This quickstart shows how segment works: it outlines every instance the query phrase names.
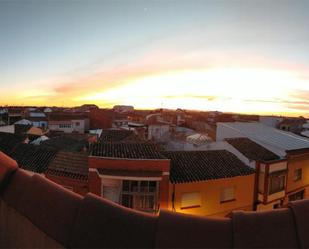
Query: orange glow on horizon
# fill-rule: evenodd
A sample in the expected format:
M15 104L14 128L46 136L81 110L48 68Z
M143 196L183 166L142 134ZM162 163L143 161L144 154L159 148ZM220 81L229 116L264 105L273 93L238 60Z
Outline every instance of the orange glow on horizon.
M300 101L292 95L295 89L309 91L309 85L307 81L293 72L258 68L214 68L191 70L160 71L157 73L139 74L127 76L123 75L115 79L111 78L111 85L104 84L100 87L100 82L105 82L106 80L95 79L95 82L84 83L78 87L70 86L59 87L58 92L53 89L30 89L22 92L12 89L7 96L3 98L0 104L31 105L44 105L75 106L87 103L92 103L102 107L111 107L116 104L127 104L132 105L137 109L147 109L164 108L175 109L179 108L195 110L214 110L239 113L291 115L295 116L307 113L289 105ZM96 87L92 90L93 83Z
M244 68L214 68L209 70L173 71L156 75L146 76L125 82L121 85L102 92L98 92L75 98L77 102L90 102L104 105L104 102L124 104L130 104L138 108L167 108L174 109L181 108L194 110L214 110L244 113L263 113L268 114L287 113L292 116L294 111L284 105L286 101L294 101L290 94L292 90L290 86L301 88L307 88L307 82L299 78L295 75L284 71Z

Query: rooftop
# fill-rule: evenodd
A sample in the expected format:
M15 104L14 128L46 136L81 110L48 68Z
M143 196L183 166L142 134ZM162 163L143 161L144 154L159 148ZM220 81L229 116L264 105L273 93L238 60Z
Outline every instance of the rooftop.
M279 160L280 158L279 156L272 152L268 150L262 146L247 138L231 138L225 140L234 147L245 156L249 159L251 160L258 161L268 161Z
M9 154L18 144L23 142L26 138L24 135L19 135L10 133L0 132L0 151L2 151L7 154Z
M218 123L217 126L221 126L229 128L243 135L243 137L247 137L254 141L258 143L265 143L272 146L279 148L286 151L289 150L294 150L298 149L309 148L309 139L296 135L293 133L284 131L255 122L228 122L226 123Z
M212 150L208 151L174 151L162 152L167 158L171 159L170 180L173 183L183 183L201 181L210 180L233 177L253 174L255 171L251 168L247 166L241 161L233 154L225 150Z
M80 137L75 138L72 136L61 135L61 136L51 138L47 140L43 141L42 141L41 145L46 147L58 150L62 150L66 151L77 152L82 151L86 146L87 148L88 144L87 140L83 139L78 138Z
M8 154L14 159L15 159L21 168L27 170L34 172L41 173L45 172L47 169L49 164L55 156L56 154L56 150L40 146L30 145L31 144L20 143Z
M94 144L91 149L91 155L94 156L114 158L140 159L165 159L165 157L159 152L156 144L145 142L125 142L127 143L119 142L110 143L102 143Z
M61 151L56 154L56 155L54 159L50 162L48 169L45 174L68 177L75 179L86 180L88 179L88 154L84 153L78 153Z
M103 142L119 142L125 140L127 140L131 138L134 138L134 133L133 131L125 130L103 130L100 137L100 141Z

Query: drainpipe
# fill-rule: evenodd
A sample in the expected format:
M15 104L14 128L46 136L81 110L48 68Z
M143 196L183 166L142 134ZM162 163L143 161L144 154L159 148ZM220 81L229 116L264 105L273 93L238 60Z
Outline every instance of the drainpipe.
M176 211L175 208L174 201L175 203L175 184L173 184L172 200L172 211Z

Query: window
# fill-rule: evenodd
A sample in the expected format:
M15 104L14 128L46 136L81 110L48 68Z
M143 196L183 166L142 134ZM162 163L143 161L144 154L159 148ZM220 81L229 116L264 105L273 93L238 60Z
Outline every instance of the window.
M263 194L264 192L265 176L264 172L259 172L258 188L259 193Z
M153 212L157 211L158 207L157 193L158 189L158 182L154 181L137 181L123 180L122 185L122 192L121 201L122 205L131 208L148 212Z
M59 124L59 128L71 128L71 124Z
M297 168L294 172L294 181L298 181L301 180L302 176L302 170L300 167L298 170Z
M76 122L75 124L76 126L80 126L80 122Z
M269 194L273 194L284 190L285 186L285 175L271 175L269 181Z
M224 202L232 201L235 200L235 187L229 187L221 189L221 194L220 199L221 203Z
M277 209L280 208L280 204L278 203L277 203L273 205L273 209Z
M288 197L290 202L292 201L305 199L304 198L304 190L303 190L298 192L294 194L293 194Z
M182 194L181 199L181 209L193 208L200 207L201 205L201 196L200 192L192 192L190 193L186 193Z
M102 190L103 197L116 203L119 203L119 187L117 186L104 186L103 184L103 192Z

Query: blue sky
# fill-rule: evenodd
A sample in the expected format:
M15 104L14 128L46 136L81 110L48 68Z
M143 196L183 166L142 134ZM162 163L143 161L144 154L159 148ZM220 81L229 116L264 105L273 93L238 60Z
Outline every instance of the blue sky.
M183 108L214 109L232 111L226 106L233 106L235 111L246 112L306 114L309 105L306 101L309 90L306 86L309 80L309 31L307 27L309 20L309 1L287 1L283 0L269 1L258 0L240 1L235 0L152 1L67 1L0 1L0 52L0 89L7 93L1 104L36 104L77 105L90 100L101 106L108 106L114 104L132 104L140 108L157 107L173 107L184 104ZM280 78L286 92L264 98L262 88L258 91L261 96L254 96L255 105L247 108L240 108L245 101L243 93L226 96L224 89L227 84L234 84L240 92L244 88L242 84L252 85L259 83L249 80L264 72L262 87L273 84L280 88ZM209 70L215 68L219 78L223 74L228 75L231 69L240 74L241 84L228 83L226 77L215 84L222 84L222 93L215 91L217 101L209 103L194 99L195 105L190 106L191 98L198 93L202 96L208 96L212 88L203 87L212 84L209 80ZM188 90L192 96L188 99L182 99L187 92L186 82L178 79L183 75L188 76L187 71L199 76L199 83L193 82L192 87L195 91ZM156 94L150 105L138 91L143 88L138 82L143 82L146 92L151 82L157 86ZM121 92L122 87L129 87L132 98L120 94L121 98L115 96ZM179 91L166 93L166 85L172 85L184 91ZM173 101L164 97L173 95ZM227 104L230 99L235 102L231 105ZM274 79L267 76L276 74ZM264 105L268 100L272 105Z

